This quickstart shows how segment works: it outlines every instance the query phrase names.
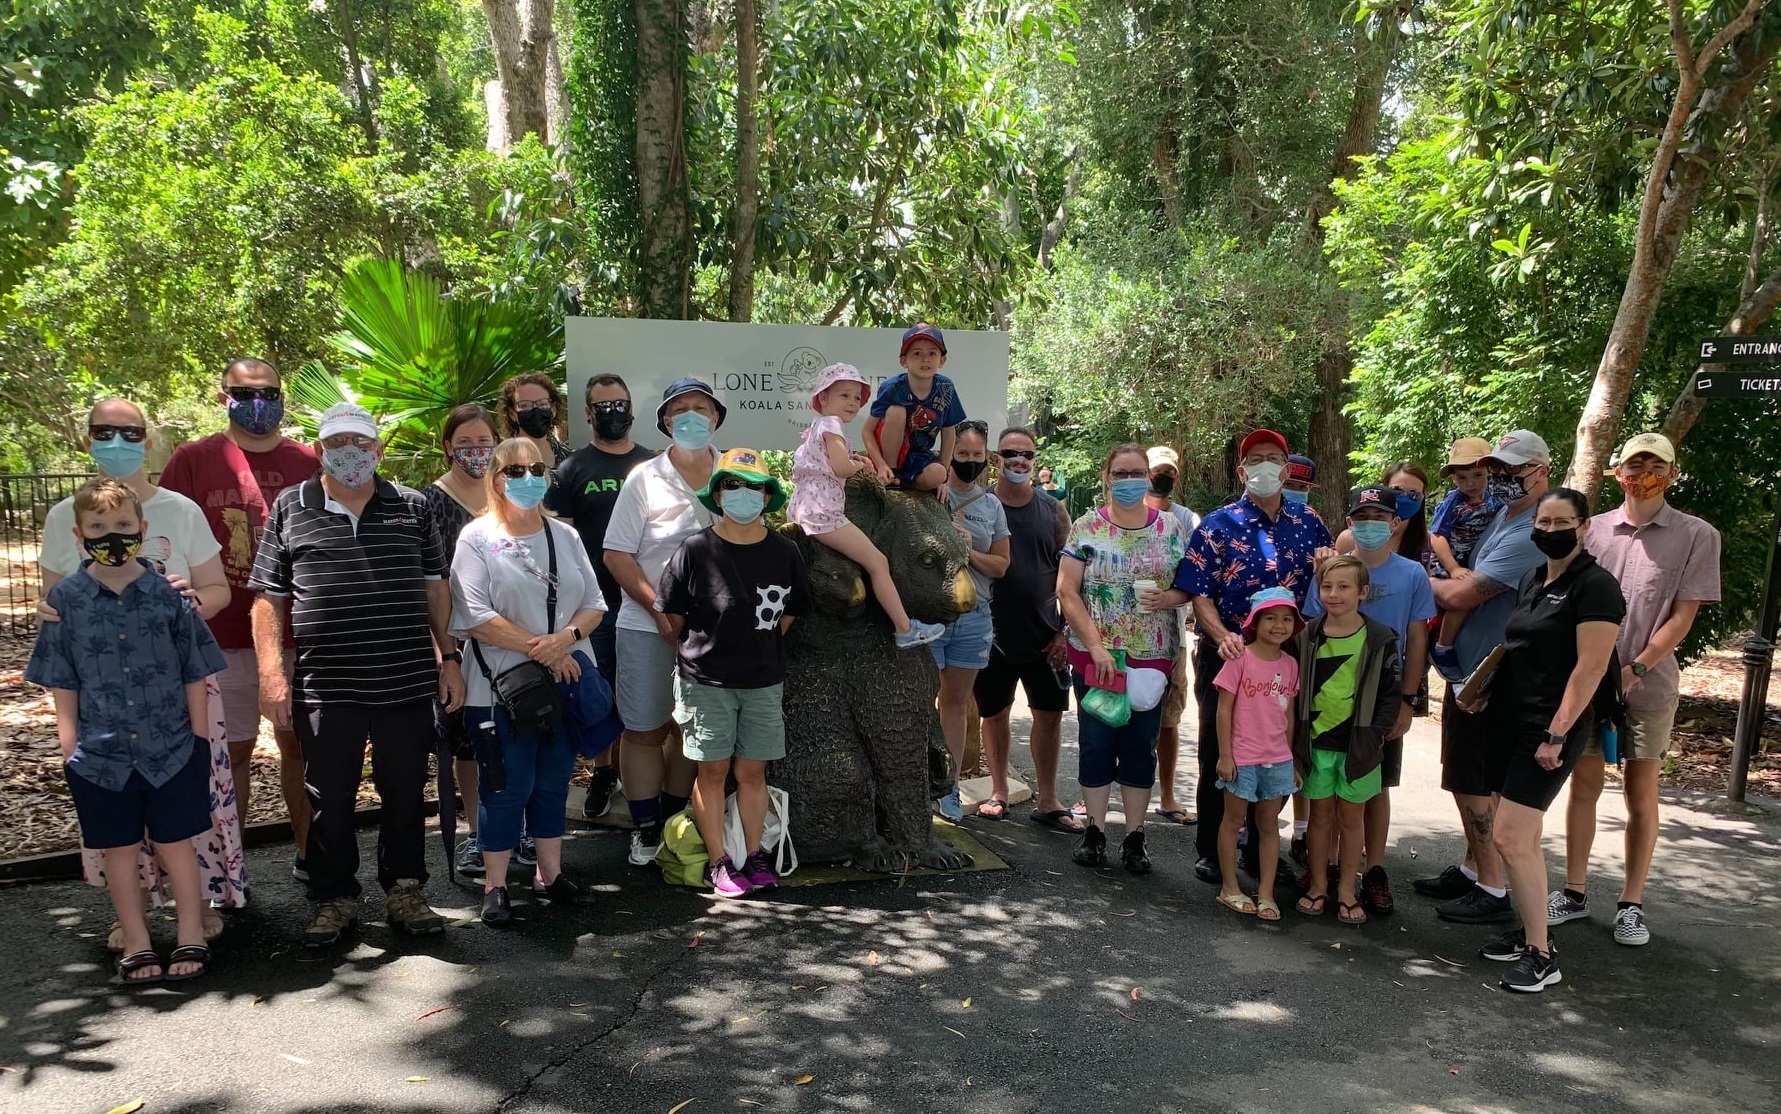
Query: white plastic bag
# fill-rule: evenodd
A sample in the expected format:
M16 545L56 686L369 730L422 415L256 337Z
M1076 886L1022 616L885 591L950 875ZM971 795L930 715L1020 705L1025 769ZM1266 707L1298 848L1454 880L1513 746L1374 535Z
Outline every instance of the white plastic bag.
M1126 693L1132 709L1136 712L1145 712L1156 708L1164 699L1169 677L1163 671L1145 667L1126 669L1127 686Z
M790 800L788 794L780 788L769 786L767 811L763 827L761 847L767 854L776 874L784 878L798 869L799 861L789 833ZM732 862L740 867L747 853L736 796L733 792L726 800L724 819L724 838L725 850Z

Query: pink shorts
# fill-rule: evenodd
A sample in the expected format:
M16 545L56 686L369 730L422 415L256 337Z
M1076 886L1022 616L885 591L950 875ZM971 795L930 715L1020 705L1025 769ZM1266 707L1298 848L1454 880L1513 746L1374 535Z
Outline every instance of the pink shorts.
M221 698L226 739L231 742L257 739L261 717L257 651L251 648L222 650L227 667L217 678ZM284 656L287 682L294 679L294 650L287 650Z

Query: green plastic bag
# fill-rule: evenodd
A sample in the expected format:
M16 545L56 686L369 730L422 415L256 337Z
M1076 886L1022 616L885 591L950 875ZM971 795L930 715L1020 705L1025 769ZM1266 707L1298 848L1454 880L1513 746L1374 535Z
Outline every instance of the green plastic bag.
M1081 709L1112 728L1124 727L1131 719L1132 709L1129 699L1125 692L1116 692L1095 687L1091 684L1080 702ZM1112 654L1117 672L1123 676L1126 668L1125 650L1113 650Z
M709 855L698 832L692 813L688 809L673 816L664 824L661 842L655 863L661 870L664 879L668 884L703 888L706 884L705 873L709 865Z

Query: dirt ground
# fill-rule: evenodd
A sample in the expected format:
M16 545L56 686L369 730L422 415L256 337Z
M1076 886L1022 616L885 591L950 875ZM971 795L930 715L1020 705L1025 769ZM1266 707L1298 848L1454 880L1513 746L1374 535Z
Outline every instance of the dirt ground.
M53 711L48 695L23 681L21 673L31 648L31 639L0 635L0 860L70 849L78 845L78 828L61 769L55 738ZM1743 673L1737 652L1717 651L1686 669L1672 755L1665 761L1662 784L1667 787L1721 793L1725 785ZM1761 750L1748 775L1750 793L1781 798L1781 683L1772 683ZM278 790L276 746L264 725L253 763L253 794L247 817L249 823L284 819L285 809ZM377 798L368 777L361 789L361 804L375 803ZM577 783L586 782L586 769L577 772Z

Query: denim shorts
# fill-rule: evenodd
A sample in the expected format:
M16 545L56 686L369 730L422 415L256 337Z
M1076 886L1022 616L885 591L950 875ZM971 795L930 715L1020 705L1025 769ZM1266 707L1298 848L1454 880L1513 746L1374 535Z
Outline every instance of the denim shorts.
M962 615L947 627L942 637L928 645L936 664L940 668L953 667L980 670L988 666L994 631L990 609L987 602Z
M1275 763L1238 766L1235 781L1228 782L1221 780L1217 783L1221 789L1251 803L1291 797L1299 788L1292 760Z

